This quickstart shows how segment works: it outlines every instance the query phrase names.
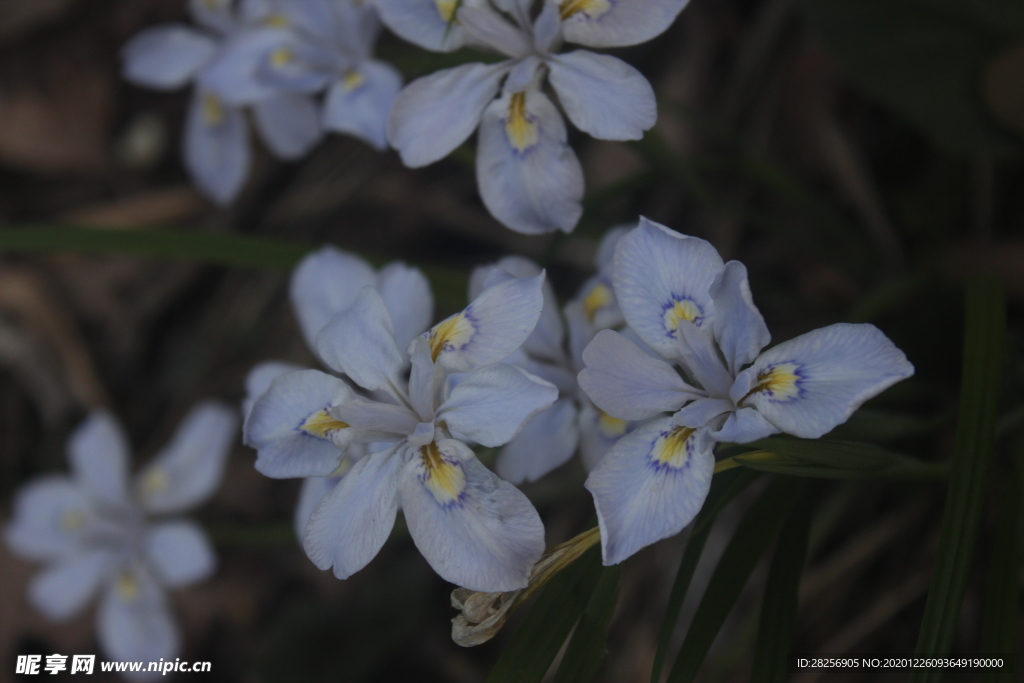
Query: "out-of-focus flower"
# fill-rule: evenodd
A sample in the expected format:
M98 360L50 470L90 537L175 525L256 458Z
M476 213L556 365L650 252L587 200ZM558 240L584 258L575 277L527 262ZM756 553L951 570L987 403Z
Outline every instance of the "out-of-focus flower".
M509 441L528 418L551 404L557 396L556 387L518 368L499 362L522 344L536 325L542 305L542 276L509 280L487 289L465 309L413 340L405 354L400 350L391 316L382 296L372 287L363 287L352 306L334 318L318 335L317 350L326 364L366 392L362 397L340 378L311 369L278 376L255 403L246 424L246 441L258 450L257 470L277 478L335 475L350 445L367 444L368 451L316 506L304 531L304 546L309 557L323 570L332 567L337 578L346 578L363 567L374 557L388 536L400 504L415 544L438 574L451 582L477 590L510 590L525 586L530 569L543 552L543 527L534 508L522 493L490 472L477 459L465 440L495 448Z
M594 497L599 517L604 564L617 564L646 545L679 532L697 514L709 490L714 463L713 448L716 442L747 443L781 431L805 438L818 438L845 421L862 403L914 372L904 354L877 328L868 324L837 324L815 330L761 352L771 339L763 319L754 305L743 263L724 262L710 243L643 219L638 227L620 239L613 262L614 291L630 328L662 358L655 358L622 335L610 330L599 332L582 354L586 367L579 375L580 385L598 407L621 419L646 420L668 411L674 414L653 420L617 442L590 475L585 485Z
M388 264L378 271L361 258L328 245L307 255L294 270L290 283L290 299L304 338L315 353L317 335L330 320L350 307L362 287L373 287L380 293L392 319L397 321L395 336L400 348L405 348L416 337L428 328L433 317L433 298L427 280L420 270L397 261ZM337 471L328 477L309 477L303 483L294 517L297 536L301 539L311 512L322 496L330 490L357 459L364 454L365 446L360 444L348 447ZM268 361L253 367L246 380L246 395L241 408L247 419L254 402L267 391L274 379L286 373L304 369L294 364L280 361Z
M530 234L573 230L582 212L583 176L579 160L568 145L563 117L543 89L546 80L552 86L565 113L577 128L599 139L633 141L654 125L657 115L654 91L639 70L614 57L583 50L559 53L563 40L591 47L615 47L643 43L666 30L688 0L647 0L625 3L590 0L544 1L537 17L531 17L532 0L474 0L458 3L453 0L376 0L383 22L399 35L428 49L447 51L469 44L496 52L506 58L494 64L470 63L412 81L396 98L388 125L388 137L408 167L419 167L441 160L479 128L476 177L484 204L497 219L513 230Z
M565 309L567 326L561 318L553 289L546 282L543 291L543 309L536 328L520 349L506 360L552 383L559 389L560 397L552 406L528 420L520 432L499 453L495 467L498 474L513 484L537 480L569 460L579 447L584 465L590 470L617 439L635 428L637 424L611 417L594 407L576 383L576 375L583 368L582 351L598 329L623 323L610 283L610 263L615 243L625 232L625 228L616 228L605 234L598 251L598 274L588 280ZM510 255L491 265L475 268L470 281L470 298L475 297L487 287L511 277L531 277L540 273L540 267L527 259Z
M94 412L74 431L67 447L72 477L56 475L39 478L25 485L15 496L13 517L4 534L8 546L16 555L50 565L30 583L29 599L48 619L66 620L80 613L97 592L101 594L97 622L98 640L109 659L142 661L173 660L180 650L180 637L164 591L206 579L215 570L215 554L202 528L194 522L178 518L150 521L150 516L177 515L207 500L219 485L238 423L233 411L221 404L207 401L190 411L169 444L131 480L128 476L129 446L120 425L108 412Z

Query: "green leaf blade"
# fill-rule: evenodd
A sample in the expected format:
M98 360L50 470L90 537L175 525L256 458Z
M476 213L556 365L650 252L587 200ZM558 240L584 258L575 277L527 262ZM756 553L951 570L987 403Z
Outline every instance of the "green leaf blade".
M592 596L582 614L554 678L554 683L586 683L593 680L599 669L604 656L608 630L618 601L621 575L621 564L603 568Z

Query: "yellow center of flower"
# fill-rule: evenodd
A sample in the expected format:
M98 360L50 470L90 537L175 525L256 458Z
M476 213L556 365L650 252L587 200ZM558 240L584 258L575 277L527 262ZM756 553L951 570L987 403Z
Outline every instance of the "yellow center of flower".
M584 13L588 18L595 19L608 12L611 8L611 3L607 0L567 0L560 5L560 16L563 21L579 13Z
M157 493L165 489L169 482L168 475L164 469L158 467L149 471L143 478L141 484L142 494L147 497Z
M269 59L270 65L274 68L281 69L287 66L293 62L294 56L291 50L286 47L279 47L271 52Z
M432 360L436 361L439 355L446 350L452 350L462 346L469 341L474 332L474 328L463 312L449 318L434 326L428 333L428 340L430 345Z
M679 426L663 434L655 441L650 458L660 465L665 465L674 469L679 469L687 463L687 442L696 429Z
M290 20L283 13L275 13L268 16L263 20L263 24L268 27L277 28L288 28L291 24Z
M121 572L115 582L115 591L120 598L125 601L133 601L139 596L139 587L137 582L131 574L127 572Z
M690 322L694 322L700 317L701 313L696 304L688 299L674 301L673 305L666 310L663 318L665 327L669 332L674 333L678 328L680 321L685 320Z
M613 417L604 412L599 410L598 425L603 434L609 438L617 438L622 436L626 433L627 424L626 420Z
M204 93L202 101L202 117L205 123L210 126L217 126L223 121L224 117L223 105L218 97L211 93Z
M599 283L594 286L586 296L583 301L583 305L584 311L588 320L593 323L597 312L601 309L611 304L614 298L611 288L603 284Z
M68 510L63 513L60 524L63 529L67 531L77 531L84 526L84 518L80 513L72 510Z
M466 487L466 477L463 469L460 464L451 462L443 456L436 444L432 442L420 448L423 470L421 477L423 483L439 504L444 505L457 501Z
M512 95L507 116L505 123L506 133L510 143L517 151L522 152L536 144L538 137L538 126L526 110L526 92L520 92Z
M323 409L314 413L307 418L299 428L308 434L323 439L329 439L336 432L349 427L348 424L337 419L330 415L327 409Z
M364 76L358 71L353 69L345 73L342 82L346 91L351 91L361 86L365 81Z
M444 22L448 23L452 22L456 8L457 0L435 0L435 7L440 17Z
M757 378L757 383L740 402L741 404L747 397L760 392L766 392L770 398L776 401L788 401L799 397L800 393L799 381L801 378L798 365L793 363L779 363L759 372Z

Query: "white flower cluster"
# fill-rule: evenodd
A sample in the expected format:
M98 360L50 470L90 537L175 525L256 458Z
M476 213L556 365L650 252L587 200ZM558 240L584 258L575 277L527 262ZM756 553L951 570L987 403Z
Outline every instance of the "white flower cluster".
M176 89L194 81L195 91L186 126L183 157L196 183L214 200L225 205L239 193L250 167L249 133L243 109L251 107L259 134L273 153L284 160L302 157L327 129L352 134L383 150L390 142L409 168L440 161L479 129L476 172L481 198L491 214L510 229L530 234L573 230L581 216L584 181L581 165L569 144L561 110L578 129L594 137L609 140L637 140L656 123L657 111L654 90L641 73L618 58L585 50L560 51L565 42L598 49L643 44L666 30L689 0L679 0L461 0L189 0L198 29L176 24L147 29L124 47L124 77L137 84L157 89ZM465 64L418 79L399 92L402 79L392 67L370 57L381 22L399 36L425 49L446 52L466 46L498 54L500 62ZM321 104L313 96L327 91Z

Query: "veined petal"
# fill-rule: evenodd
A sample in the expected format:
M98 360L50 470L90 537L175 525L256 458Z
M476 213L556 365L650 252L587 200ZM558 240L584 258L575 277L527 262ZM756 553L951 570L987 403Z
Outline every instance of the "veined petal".
M677 328L680 320L688 320L701 329L710 323L715 310L710 293L711 285L724 267L721 257L711 244L699 238L685 236L641 217L639 226L621 238L616 249L613 265L614 291L627 322L646 344L664 357L673 358L677 353Z
M546 409L527 420L520 431L499 453L494 469L500 477L513 484L536 481L569 460L575 452L579 438L577 410L572 399L563 397Z
M452 389L447 399L438 410L436 419L445 421L451 429L485 446L496 447L509 442L529 418L551 405L558 397L558 391L555 386L512 365L500 363L478 368Z
M211 496L220 484L228 457L234 444L239 422L236 411L218 401L204 401L196 406L187 414L168 445L146 466L139 473L136 480L137 497L147 511L163 514L183 511L199 504Z
M399 349L406 350L414 339L428 329L433 318L434 302L428 280L419 269L400 262L392 262L382 268L378 276L377 289L390 315L394 329L394 337Z
M614 0L560 0L559 5L563 31L566 41L593 47L616 47L640 44L648 41L664 32L690 0L635 0L631 2L618 2Z
M119 422L108 411L100 410L91 413L71 434L68 444L68 455L74 478L93 499L105 504L120 506L128 502L128 469L130 454L127 438Z
M190 521L179 520L157 524L147 531L144 542L146 558L163 585L169 587L178 587L188 585L208 578L216 569L216 557L212 546L206 534L198 524Z
M676 331L678 337L677 356L693 378L697 380L705 391L717 398L724 398L728 396L734 378L727 369L720 358L710 335L701 330L693 323L684 318L679 320Z
M688 401L701 397L703 393L688 385L670 365L645 353L620 333L610 330L603 330L597 334L583 352L583 360L586 366L578 375L579 385L596 405L611 416L629 420L647 419L663 412L677 410Z
M335 577L346 579L370 562L384 544L393 526L398 507L397 494L398 477L402 461L396 454L397 446L372 454L359 460L331 491L324 495L314 509L304 532L303 545L308 556L320 570L333 567Z
M400 153L404 165L414 168L424 166L443 158L466 140L478 126L484 111L497 94L500 81L509 68L508 64L502 63L492 65L472 63L438 72L418 79L407 85L395 98L387 126L389 143Z
M717 431L713 431L711 435L716 441L731 443L748 443L777 433L779 430L769 422L754 408L741 408L730 413L723 425Z
M342 421L348 424L353 429L405 436L412 433L420 421L417 415L404 406L363 399L357 397L331 411Z
M512 25L494 10L490 9L486 4L480 7L462 6L457 13L457 19L460 25L477 41L513 59L524 57L532 51L533 46L529 37Z
M349 376L355 383L367 390L385 390L393 392L400 382L398 377L405 360L395 341L392 322L386 306L379 293L371 287L365 287L358 295L350 308L337 316L319 333L317 340L317 350L325 362L334 369Z
M586 471L592 471L615 443L624 436L637 428L642 423L615 418L595 407L588 401L584 400L579 415L579 425L581 458Z
M621 562L640 549L657 541L677 534L694 518L702 506L710 488L714 465L712 446L706 429L696 430L674 425L670 417L653 421L620 439L609 451L590 474L584 486L594 495L601 533L603 562L607 567Z
M120 570L105 592L98 611L97 636L105 656L113 660L128 661L144 661L173 660L180 651L180 637L177 626L171 613L163 590L151 573L139 564Z
M456 0L377 0L374 4L378 11L384 24L397 35L405 40L428 50L444 52L451 52L465 45L467 37L466 31L456 22L451 21L457 6Z
M553 2L545 1L533 27L534 46L541 53L550 52L561 34L562 23L558 6Z
M303 480L293 520L296 537L301 541L304 536L306 527L313 511L318 503L329 491L333 490L344 474L340 476L316 477L310 477ZM346 472L351 466L350 461L346 458L347 467L343 465Z
M80 613L95 594L110 571L116 559L111 551L100 549L89 549L67 557L55 565L44 570L34 577L28 588L28 597L33 606L49 619L61 622Z
M376 276L372 267L361 258L331 246L326 246L304 257L292 274L290 285L291 302L305 339L310 348L315 349L317 335L335 316L349 308L363 287L376 285Z
M731 391L732 399L741 407L754 407L778 430L804 438L818 438L844 422L864 402L895 383L912 375L915 370L904 354L874 325L840 323L816 330L782 343L761 354L750 368L740 373Z
M259 27L233 33L221 46L199 74L197 81L202 90L214 92L227 104L234 106L249 105L277 94L280 86L261 76L261 67L276 49L290 43L291 34L285 29L273 27Z
M316 370L302 370L280 376L271 383L270 387L255 403L245 426L244 442L258 451L256 469L267 476L278 478L325 476L332 474L340 464L344 448L351 439L348 426L332 415L331 410L354 398L352 391L341 379Z
M715 337L728 365L729 371L735 376L743 366L753 361L757 355L770 341L771 335L761 315L754 304L750 289L745 266L737 261L729 261L711 286L711 292L716 312L712 326Z
M18 556L32 560L55 560L69 556L78 552L95 521L93 503L78 485L65 476L47 476L30 481L16 492L12 505L12 517L4 532L4 538L9 549Z
M320 140L323 134L320 122L320 113L316 101L309 95L298 93L281 93L256 103L253 108L256 124L262 138L271 152L279 158L286 160L296 160L308 153Z
M187 115L184 142L184 162L193 180L204 193L217 204L225 205L231 202L241 190L251 166L251 155L248 126L241 109L227 105L214 93L197 88L192 98Z
M383 62L367 60L344 73L342 77L332 83L326 97L323 114L323 125L328 130L355 135L380 151L387 148L387 137L386 124L395 98L402 86L402 77L394 68Z
M582 168L572 148L567 144L565 125L551 101L535 87L521 92L507 93L489 105L481 120L477 159L477 179L482 199L492 215L511 229L528 234L538 234L559 230L570 233L581 216L584 185Z
M268 390L273 380L284 374L304 369L300 366L291 363L280 361L267 361L254 366L249 372L245 380L246 394L242 406L243 419L247 421L255 401Z
M610 274L615 251L621 238L631 230L638 226L630 223L630 225L619 225L608 230L601 239L599 243L595 264L599 272L603 274Z
M123 78L138 85L156 89L171 90L182 87L188 83L215 52L216 46L211 38L192 28L177 23L145 29L134 37L122 48L121 56L124 61Z
M643 75L632 66L615 57L579 50L549 57L550 80L567 115L576 127L596 138L611 140L637 140L656 123L657 109L653 88Z
M474 590L493 592L513 590L525 587L532 567L544 551L544 528L536 511L525 496L510 484L498 478L479 462L468 447L456 440L444 440L423 446L404 468L401 484L401 504L413 540L432 568L446 581Z
M710 398L700 398L687 405L672 416L674 424L695 429L705 426L715 418L726 413L730 413L735 409L730 399Z
M436 325L424 335L430 343L433 360L448 370L462 372L502 360L522 345L536 326L543 304L542 285L545 277L541 275L530 278L516 278L488 287L461 312Z
M417 337L410 346L411 368L409 384L409 394L412 405L421 421L433 421L438 390L437 381L440 377L431 357L430 345L425 337Z

